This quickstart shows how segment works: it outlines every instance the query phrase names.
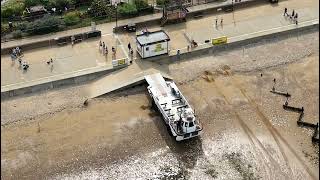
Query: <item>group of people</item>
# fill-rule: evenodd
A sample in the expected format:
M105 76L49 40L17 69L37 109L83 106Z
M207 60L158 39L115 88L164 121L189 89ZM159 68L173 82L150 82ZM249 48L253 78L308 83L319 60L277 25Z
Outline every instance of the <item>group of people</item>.
M47 61L47 65L50 65L51 64L50 68L52 73L53 69L53 59L51 57L50 60Z
M293 10L292 9L292 14L290 14L292 15L288 14L288 9L286 8L285 7L283 16L289 16L291 20L293 20L297 26L298 24L298 13L297 13Z
M100 39L99 45L99 49L103 54L104 55L108 54L108 49L104 41L103 43Z
M10 54L11 58L11 60L14 62L17 58L19 63L19 65L24 69L22 70L27 70L29 67L29 63L28 65L27 61L23 60L25 61L22 61L22 57L23 55L22 51L20 47L17 47L12 49L12 53Z
M13 48L12 51L11 57L16 58L20 57L21 55L22 57L22 52L21 48L17 47L15 48Z
M106 42L102 42L100 39L99 46L99 50L104 54L102 55L107 55L108 53L108 49L106 44L104 43ZM112 50L114 56L116 54L116 50L112 45Z

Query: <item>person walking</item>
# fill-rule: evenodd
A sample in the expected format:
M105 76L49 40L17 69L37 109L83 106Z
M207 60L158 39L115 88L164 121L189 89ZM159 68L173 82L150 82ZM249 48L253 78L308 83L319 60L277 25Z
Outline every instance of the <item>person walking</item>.
M23 61L22 64L23 70L25 70L26 71L29 67L28 63L25 61Z
M129 52L131 49L131 45L129 41L128 46Z
M21 57L18 58L19 66L21 66L22 61Z
M283 16L286 16L287 14L287 7L286 9L285 7Z
M102 47L102 43L100 39L99 44L99 49L100 51Z
M75 40L75 36L71 36L71 41L73 47Z
M16 52L17 56L20 56L20 51L19 47L16 47Z
M51 66L50 69L52 73L53 70L53 61L51 57L50 64L51 62Z
M16 48L13 48L12 53L14 56L17 56Z
M221 17L220 25L223 26L223 18Z
M298 13L296 13L294 19L297 26L298 24Z
M108 49L106 45L105 49L105 53L107 56L108 52Z
M295 11L293 9L292 14L290 18L292 18L293 20L295 13Z
M216 16L215 23L215 24L217 28L218 19Z
M10 53L11 60L14 61L16 57L15 57L13 53L11 55Z
M130 52L132 59L133 57L133 53L134 53L132 48L130 51Z

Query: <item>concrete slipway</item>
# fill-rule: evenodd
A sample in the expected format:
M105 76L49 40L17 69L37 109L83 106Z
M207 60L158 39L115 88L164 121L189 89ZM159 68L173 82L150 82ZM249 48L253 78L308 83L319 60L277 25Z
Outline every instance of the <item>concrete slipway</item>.
M125 68L112 73L93 82L88 86L87 91L87 96L89 99L93 98L118 90L122 89L139 84L145 82L145 80L144 76L156 73L160 73L165 79L173 79L168 75L168 71L155 64L154 63L151 67L151 63L147 62L136 61L132 65ZM142 65L143 64L147 64L147 67L138 67ZM142 71L140 70L143 69Z

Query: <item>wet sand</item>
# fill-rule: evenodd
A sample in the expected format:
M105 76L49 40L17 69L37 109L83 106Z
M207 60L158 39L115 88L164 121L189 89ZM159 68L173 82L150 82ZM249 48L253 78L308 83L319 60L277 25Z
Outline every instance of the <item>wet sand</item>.
M273 83L273 78L277 78L276 89L282 91L288 91L292 96L288 102L294 106L305 106L304 121L314 123L319 122L319 59L317 39L318 32L301 37L308 41L298 41L291 39L265 45L266 47L253 47L248 49L243 57L234 58L241 50L221 54L211 59L204 57L203 64L199 65L197 60L183 61L169 66L173 77L186 98L195 109L199 119L204 127L203 134L198 138L178 143L171 138L160 116L151 108L145 85L101 97L90 101L88 107L82 107L79 100L74 97L68 88L59 90L69 92L63 96L56 91L55 97L47 94L47 99L43 98L44 94L37 97L30 96L25 99L15 99L1 103L1 108L9 111L1 117L8 123L2 126L1 139L1 166L1 178L6 179L201 179L319 179L318 164L319 146L311 143L312 130L298 127L296 122L298 117L296 113L283 110L282 105L285 101L284 97L270 93ZM259 53L278 49L279 44L289 42L295 48L290 57L286 57L284 51L272 52L278 59L265 55L265 59L260 59L264 55L256 56L253 52ZM13 117L15 112L13 104L19 105L21 115L25 110L39 109L25 118ZM53 108L49 110L52 114L42 108L53 106L46 101L56 100ZM73 91L76 96L82 91ZM37 99L35 103L26 101ZM57 109L62 105L66 106L62 109ZM12 121L5 119L12 116ZM310 47L307 52L304 47ZM26 107L21 106L22 101Z

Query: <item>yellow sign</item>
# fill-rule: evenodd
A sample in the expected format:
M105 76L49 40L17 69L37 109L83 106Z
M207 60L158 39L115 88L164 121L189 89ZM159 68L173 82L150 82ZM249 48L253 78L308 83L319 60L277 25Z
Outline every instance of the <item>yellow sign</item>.
M126 59L122 59L118 60L118 65L122 65L126 64Z
M218 38L212 39L212 44L215 45L227 43L227 37L225 36L223 36Z
M156 48L155 48L154 52L158 52L164 50L164 48L162 48L162 44L156 44Z

